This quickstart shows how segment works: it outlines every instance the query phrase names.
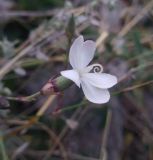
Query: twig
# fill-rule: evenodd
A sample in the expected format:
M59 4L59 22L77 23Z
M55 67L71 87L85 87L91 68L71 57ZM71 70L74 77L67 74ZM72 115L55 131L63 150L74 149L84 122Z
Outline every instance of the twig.
M66 153L69 155L67 156L71 158L69 160L73 159L78 160L99 160L99 159L91 157L87 157L82 155L70 152ZM42 157L43 156L47 154L47 151L42 151L38 150L40 151L32 150L26 150L23 154L35 157L36 158ZM59 156L59 151L57 150L55 151L54 152L53 154L56 156ZM53 158L49 159L51 160Z
M62 143L61 144L59 137L58 139L58 135L57 137L56 134L48 127L42 123L38 122L40 123L37 123L38 125L48 133L54 142L55 143L57 143L58 144L63 156L63 158L64 160L68 160L67 152L66 152L64 147Z
M128 24L127 23L125 27L123 27L123 29L119 32L118 36L121 37L125 36L131 29L132 28L149 12L149 10L151 10L153 6L153 1L151 1L148 3L147 4L140 12L138 12L137 16L135 16Z
M129 73L127 73L123 76L120 78L119 78L118 82L121 82L125 80L135 73L136 72L142 69L146 69L145 68L153 66L153 62L150 62L146 64L142 64L134 68L132 68L127 72Z
M56 112L54 113L56 114L61 113L66 111L75 109L80 107L81 106L85 105L87 102L88 101L83 100L83 101L77 104L70 106L68 106L64 108L60 109Z
M103 31L99 37L97 38L96 43L96 47L98 47L102 44L103 44L105 40L108 36L109 35L108 32L104 31Z
M140 88L153 83L153 80L151 80L140 84L138 84L125 88L120 91L118 91L112 94L115 95L125 92L128 92L138 88Z
M7 155L6 152L3 140L3 137L1 135L0 140L0 147L2 158L2 160L9 160Z
M19 17L31 17L36 18L49 16L53 16L55 13L55 11L47 10L49 11L0 11L0 17L12 18L16 17L14 18Z
M46 155L44 159L42 160L46 160L51 156L58 145L59 144L55 143L50 150ZM69 128L67 125L66 125L62 131L61 132L59 136L58 137L60 141L61 141L61 140L65 135L67 132ZM81 106L79 109L74 112L70 119L75 119L80 112L81 110Z
M23 97L24 96L20 97L6 97L6 99L13 101L19 101L28 102L35 101L37 97L39 97L41 94L41 92L39 91L29 96Z
M52 102L53 102L56 97L56 95L50 95L46 101L36 114L36 117L41 117L48 108Z
M109 109L108 110L106 121L105 127L102 140L102 144L100 156L100 160L107 160L107 150L106 149L107 145L107 141L110 127L112 115L112 111L113 110Z
M31 46L29 43L29 46L20 51L17 55L13 58L5 65L0 69L0 80L11 70L13 69L16 62L23 57L28 53L35 47L39 44L43 42L42 41L46 40L44 39L48 40L48 37L50 37L52 33L52 31L51 31L49 32L48 32L42 36L42 37L37 40L36 41L36 42L31 44ZM64 34L64 32L61 32L57 34L58 35L53 38L56 38ZM49 39L50 41L52 40L50 39Z
M46 102L41 106L43 107L40 107L40 108L36 114L36 115L31 118L27 121L24 122L24 125L11 129L11 132L10 130L4 133L3 135L5 136L10 134L15 133L22 130L23 129L31 127L33 125L38 122L40 118L45 112L56 97L56 95L50 95Z
M41 11L28 11L24 10L18 11L0 11L0 19L2 16L2 18L6 17L4 18L9 18L24 17L36 18L45 17L50 17L55 15L62 9L51 9L53 10ZM70 10L65 9L64 12L69 12L69 14L76 14L74 15L78 16L82 13L86 11L84 10L88 7L81 6L83 7L79 7L74 9L68 9Z
M30 45L30 46L26 48L22 51L16 56L11 60L3 67L1 68L0 73L0 81L2 79L5 74L9 72L10 68L14 69L13 68L13 65L22 57L26 55L33 47L33 45Z

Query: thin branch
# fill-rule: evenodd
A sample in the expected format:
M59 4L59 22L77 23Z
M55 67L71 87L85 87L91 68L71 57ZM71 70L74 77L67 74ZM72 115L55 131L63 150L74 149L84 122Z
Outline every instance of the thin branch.
M41 108L40 106L40 108L36 114L36 117L41 117L45 112L53 101L55 100L56 96L57 95L50 95L46 101L43 105Z
M132 28L147 14L152 8L153 6L153 0L148 3L147 4L140 12L138 12L137 16L134 17L129 23L124 26L126 27L122 27L124 28L119 32L118 36L121 37L125 36L131 29Z
M121 82L125 80L131 76L136 72L137 72L142 69L146 69L145 68L153 66L153 62L150 62L146 64L142 64L134 68L132 68L123 76L119 78L118 82Z
M118 91L114 93L112 94L115 95L122 93L131 91L135 89L143 87L147 85L149 85L153 83L153 80L152 80L139 84L135 84L137 85L130 86L121 90L122 91Z
M66 152L64 147L57 135L48 127L42 123L38 122L37 124L44 130L48 133L54 142L55 143L57 143L60 149L63 156L62 158L65 160L68 160L68 157L67 152Z
M38 98L41 94L41 92L39 91L35 93L29 96L22 97L24 96L18 97L4 97L7 99L13 101L17 101L28 102L35 101L37 97Z
M107 148L107 143L109 132L111 122L112 114L112 110L110 109L108 109L106 121L105 127L102 140L102 144L100 156L100 160L107 160L107 151L106 146Z
M27 17L38 18L43 17L52 16L56 13L55 12L53 9L52 11L50 10L46 11L0 11L0 18L4 17L6 18L10 18L23 17Z
M3 140L3 137L1 135L0 140L0 147L1 155L3 160L9 160L9 159L6 152Z

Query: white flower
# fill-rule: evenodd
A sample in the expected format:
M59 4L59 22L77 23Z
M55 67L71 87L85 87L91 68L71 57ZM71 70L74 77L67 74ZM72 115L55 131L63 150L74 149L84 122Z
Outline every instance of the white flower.
M99 64L95 64L87 66L91 61L93 59L96 48L95 42L94 42L90 40L84 41L83 36L79 36L73 43L70 49L69 58L70 63L73 68L72 70L66 70L61 72L61 75L71 80L79 87L81 86L85 95L86 98L90 101L94 103L100 104L108 102L110 98L110 95L108 89L109 88L113 86L117 83L117 78L114 76L109 74L103 73L102 74L103 69L101 65Z

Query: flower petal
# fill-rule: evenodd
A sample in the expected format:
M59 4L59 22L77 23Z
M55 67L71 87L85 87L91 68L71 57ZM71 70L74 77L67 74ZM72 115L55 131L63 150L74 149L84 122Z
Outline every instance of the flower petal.
M94 42L90 40L88 40L84 42L83 36L79 36L73 43L70 49L69 57L70 63L74 69L81 69L87 66L93 58L94 57L94 53L96 48L95 42Z
M74 70L64 70L66 71L62 71L60 72L62 76L67 77L65 78L72 80L79 88L80 86L80 80L78 72Z
M86 98L90 101L94 103L100 104L105 103L109 101L110 97L109 91L106 89L101 89L91 85L91 84L86 81L82 80L81 83L82 88Z
M95 49L96 51L96 46L95 42L91 40L88 40L84 42L83 47L83 53L82 58L83 62L82 66L83 64L83 68L87 66L91 61L94 57Z
M84 73L83 75L83 79L86 81L88 81L88 83L96 87L104 89L110 88L116 84L117 84L117 77L109 74L103 73Z
M79 65L79 53L81 53L81 49L83 44L84 38L83 40L83 36L80 36L76 39L75 39L70 49L69 58L69 59L71 66L75 69L77 69Z

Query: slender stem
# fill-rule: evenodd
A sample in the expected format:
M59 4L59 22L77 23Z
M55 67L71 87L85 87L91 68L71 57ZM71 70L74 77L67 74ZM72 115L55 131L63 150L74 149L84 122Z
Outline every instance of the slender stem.
M54 100L56 97L56 95L50 95L47 100L43 105L38 111L36 114L36 117L41 117L43 115L50 105Z
M105 127L102 140L102 144L100 156L100 160L107 160L107 151L106 151L108 136L110 127L112 115L112 110L110 109L108 109L106 121Z
M49 11L8 11L6 12L0 11L0 17L14 18L15 17L32 17L37 18L49 16L53 16L56 12L55 11L57 10L52 11L48 10Z
M69 106L64 108L57 111L58 113L65 112L66 111L75 109L80 107L86 104L88 102L84 100L79 103L71 106Z
M125 80L135 73L139 71L148 67L149 67L153 66L153 61L150 62L146 64L142 64L136 67L130 69L125 75L120 78L119 77L118 83L124 81Z
M40 96L41 94L41 92L39 91L29 96L23 97L6 97L8 100L17 101L30 102L36 100L36 98Z
M9 160L7 155L6 152L3 140L3 137L1 135L0 140L0 150L2 158L2 160Z
M128 92L138 88L145 87L143 86L149 85L153 83L153 80L152 80L139 84L135 84L137 85L130 86L119 91L112 93L112 95L117 95L121 93Z
M126 27L122 27L124 28L119 32L118 36L121 37L125 36L131 29L132 28L147 14L152 8L153 6L153 1L149 1L143 9L139 12L138 13L129 23L124 26Z

